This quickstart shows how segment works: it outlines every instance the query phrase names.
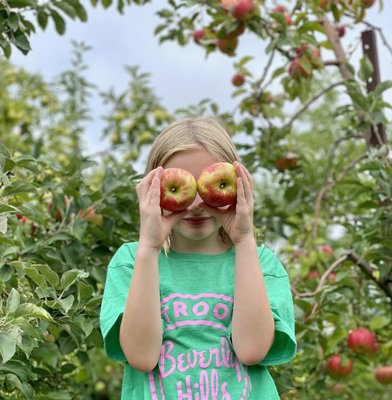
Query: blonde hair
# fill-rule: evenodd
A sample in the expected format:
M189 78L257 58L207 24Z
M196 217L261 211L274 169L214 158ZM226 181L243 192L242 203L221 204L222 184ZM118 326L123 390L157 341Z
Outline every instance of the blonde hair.
M213 118L199 119L192 119L188 118L173 122L160 133L153 143L148 156L145 172L146 174L157 167L162 166L176 153L181 152L200 149L204 149L217 159L221 161L232 163L240 160L235 146L230 136L220 123ZM223 242L228 244L232 244L231 237L220 227L220 236ZM163 248L166 253L170 248L170 236L164 244Z

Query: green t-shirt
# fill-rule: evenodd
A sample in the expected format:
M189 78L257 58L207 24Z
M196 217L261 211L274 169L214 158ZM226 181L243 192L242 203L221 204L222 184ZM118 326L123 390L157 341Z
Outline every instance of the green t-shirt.
M120 247L109 264L100 317L100 324L108 357L125 362L121 400L241 400L245 399L264 400L280 399L275 384L266 367L291 361L297 351L294 329L293 302L287 273L273 251L264 245L258 248L259 257L275 322L275 339L270 351L258 365L246 366L240 363L235 355L231 340L231 320L234 298L234 272L235 250L234 246L223 254L212 255L194 254L183 254L170 251L167 256L162 252L159 259L161 313L163 336L160 358L157 366L149 373L137 371L128 364L119 342L119 328L133 272L137 243L126 243Z

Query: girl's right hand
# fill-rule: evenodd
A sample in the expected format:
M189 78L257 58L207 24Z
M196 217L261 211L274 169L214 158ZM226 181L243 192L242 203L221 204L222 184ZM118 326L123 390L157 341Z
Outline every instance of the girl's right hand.
M140 222L140 229L139 246L142 245L154 250L159 251L170 233L173 227L187 212L175 213L168 215L163 215L160 206L160 182L163 171L163 167L158 167L147 174L140 182L137 186L136 190L139 202Z

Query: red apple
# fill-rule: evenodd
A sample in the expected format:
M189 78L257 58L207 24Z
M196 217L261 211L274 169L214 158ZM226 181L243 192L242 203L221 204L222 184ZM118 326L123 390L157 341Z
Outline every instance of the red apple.
M354 352L360 354L372 355L375 354L378 348L378 343L374 335L370 330L363 328L359 328L351 331L348 336L347 340L347 344L350 349Z
M85 210L83 210L79 212L79 216L83 218L88 222L92 224L97 226L101 226L103 221L103 217L101 214L97 214L95 209L94 207L90 207Z
M335 272L331 272L328 277L328 280L330 284L332 284L336 283L336 274Z
M227 36L218 39L216 44L220 51L223 53L231 56L234 55L236 49L238 44L238 38L235 36Z
M375 1L376 0L361 0L361 3L362 7L367 8L369 8L374 5Z
M289 74L292 79L297 79L301 77L306 78L310 78L311 74L310 72L305 69L301 62L301 58L295 58L290 64L288 70Z
M236 203L237 193L237 188L236 184L237 176L234 166L230 163L224 162L220 162L207 166L201 173L197 182L197 188L200 196L207 205L214 207L221 207Z
M320 276L318 272L319 271L312 270L311 272L310 270L307 276L308 279L318 279Z
M201 39L205 36L205 30L203 29L198 29L193 32L192 35L193 38L196 43L199 43Z
M328 359L327 364L327 371L330 376L336 379L348 376L352 371L353 367L353 363L351 359L349 357L345 362L339 354L334 354Z
M193 202L197 193L197 187L196 180L190 172L180 168L168 168L163 170L160 185L160 205L162 209L173 212L179 212L188 208Z
M329 7L332 1L333 0L320 0L320 8L324 9L322 10L327 10Z
M26 224L28 220L27 217L23 216L21 213L17 213L16 215L17 219L21 221L22 224Z
M241 73L236 73L232 78L232 84L235 86L242 86L245 82L245 78L243 74Z
M334 255L333 254L333 251L331 247L328 245L323 245L322 248L322 252L323 252L329 255L330 256Z
M311 64L313 68L320 68L322 65L321 57L321 53L319 49L307 43L303 43L295 49L297 56L302 59L307 59Z
M298 167L299 161L298 156L289 154L285 156L281 156L277 161L276 159L275 165L278 170L282 171L295 168ZM294 74L294 71L289 71L290 75Z
M235 4L232 10L232 14L235 19L243 21L248 19L251 18L255 9L255 5L253 1L254 0L238 0L237 4Z
M346 391L346 387L340 383L338 383L336 382L331 388L331 392L334 394L341 394L345 392Z
M376 380L382 384L386 385L387 384L391 384L392 382L392 365L388 365L390 366L381 366L375 369L374 374Z
M291 25L292 23L292 18L288 10L285 6L282 5L278 5L273 9L273 13L282 14L284 17L285 21L287 25Z
M340 38L345 36L345 26L343 25L337 25L336 27L338 34L338 35Z
M220 0L220 6L223 10L228 11L234 7L238 2L240 0Z

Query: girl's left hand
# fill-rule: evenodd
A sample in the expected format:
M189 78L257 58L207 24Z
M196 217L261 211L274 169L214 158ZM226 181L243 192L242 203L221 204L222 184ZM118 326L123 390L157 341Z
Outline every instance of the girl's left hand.
M243 165L236 161L233 164L237 174L237 202L225 209L207 206L205 203L201 203L199 207L205 210L217 219L217 220L228 234L235 245L251 237L253 238L253 211L254 207L253 192L253 180L250 173Z

